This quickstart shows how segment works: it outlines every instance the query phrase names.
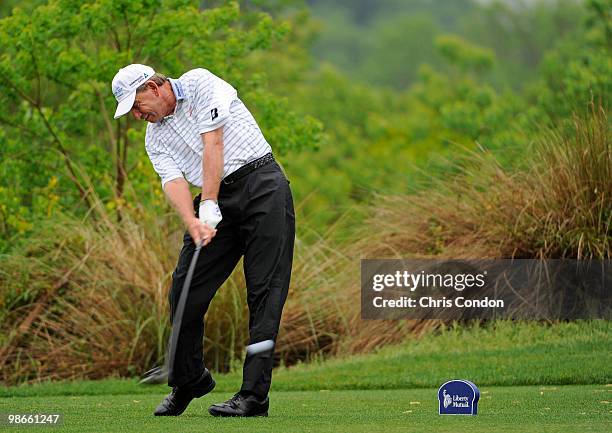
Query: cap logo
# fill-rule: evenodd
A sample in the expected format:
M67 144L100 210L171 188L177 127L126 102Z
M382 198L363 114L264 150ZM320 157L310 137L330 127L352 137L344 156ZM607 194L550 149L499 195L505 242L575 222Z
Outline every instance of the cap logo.
M118 99L119 98L123 95L124 90L122 87L118 86L114 88L113 91L114 96Z
M144 82L147 77L146 73L143 77L139 77L134 80L130 83L129 84L130 87L134 86L135 84L139 84L143 82Z

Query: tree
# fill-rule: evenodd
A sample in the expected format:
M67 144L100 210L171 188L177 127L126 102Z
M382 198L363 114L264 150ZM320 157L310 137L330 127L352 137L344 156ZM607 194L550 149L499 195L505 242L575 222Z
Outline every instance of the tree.
M567 119L567 126L569 130L574 127L571 114L582 114L588 111L593 102L607 110L612 99L612 29L611 4L610 0L588 0L586 14L579 33L575 37L567 39L554 50L547 54L540 68L540 81L530 89L530 96L535 103L534 115L538 116L538 121L555 124L559 119Z
M243 60L248 53L268 47L272 41L281 39L288 29L286 23L273 20L269 15L252 11L244 14L236 1L218 7L200 10L200 1L178 0L51 0L29 13L15 9L13 14L0 21L0 121L3 128L0 139L3 151L0 155L4 173L13 175L11 179L3 178L4 194L13 197L2 202L18 203L22 207L37 209L36 192L48 185L51 178L56 175L64 206L81 200L88 204L91 183L101 196L122 206L128 177L146 196L158 183L143 150L144 127L127 116L115 122L112 117L116 103L110 89L111 79L121 66L131 63L145 63L173 78L193 67L205 67L232 83L249 103L265 114L261 120L262 128L279 153L286 150L285 142L295 149L315 141L320 125L309 118L298 117L261 88L265 74L246 75L242 70ZM5 188L15 183L18 177L18 188ZM277 125L284 125L278 132Z

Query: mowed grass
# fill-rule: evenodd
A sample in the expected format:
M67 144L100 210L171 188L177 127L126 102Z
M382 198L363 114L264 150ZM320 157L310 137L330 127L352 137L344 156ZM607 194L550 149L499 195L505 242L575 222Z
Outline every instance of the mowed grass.
M471 380L479 386L605 384L612 382L612 324L606 320L548 324L501 321L486 327L452 327L397 346L386 347L373 354L336 358L325 361L275 369L273 376L273 390L280 391L375 389L402 389L435 387L452 378L463 378ZM0 397L24 396L135 394L167 391L167 385L139 386L136 379L110 379L102 381L57 382L6 388L0 388ZM217 382L216 391L235 392L241 385L241 369L233 373L221 375L213 373Z
M57 430L69 432L241 432L245 433L268 432L464 432L610 432L612 428L612 387L600 385L596 386L522 387L483 387L477 417L439 416L435 389L394 390L282 391L272 392L270 396L272 406L268 418L250 419L220 419L211 417L207 412L208 405L229 398L229 394L216 392L194 401L183 415L177 418L157 418L152 416L152 410L162 398L162 393L143 395L75 396L57 396L43 398L25 397L2 400L0 412L58 412L64 415L64 425ZM14 431L41 431L40 428L20 428Z
M215 392L193 402L182 417L170 419L152 417L152 411L169 389L165 386L139 386L135 379L116 379L32 385L0 389L0 412L59 412L65 416L63 431L123 431L146 432L166 431L265 432L447 432L467 431L480 432L612 432L612 327L608 321L587 321L549 325L520 322L501 322L485 327L453 327L398 346L387 347L373 354L343 358L279 369L274 372L270 416L266 419L217 419L208 415L207 409L210 404L228 399L240 387L240 372L224 375L215 375L218 385ZM436 387L453 377L473 380L482 391L478 417L444 417L437 414Z

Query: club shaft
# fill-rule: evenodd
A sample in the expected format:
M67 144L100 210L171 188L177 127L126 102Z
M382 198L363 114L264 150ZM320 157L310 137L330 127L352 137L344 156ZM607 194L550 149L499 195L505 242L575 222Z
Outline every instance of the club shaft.
M198 259L202 247L202 243L199 243L196 247L181 291L178 303L173 316L172 330L168 350L168 362L167 366L170 377L173 377L174 366L176 353L182 320L187 299L192 279Z

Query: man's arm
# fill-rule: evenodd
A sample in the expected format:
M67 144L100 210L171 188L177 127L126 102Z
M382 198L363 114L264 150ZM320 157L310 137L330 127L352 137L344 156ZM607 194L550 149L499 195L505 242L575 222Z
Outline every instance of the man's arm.
M169 201L181 217L186 227L194 241L197 245L201 240L205 246L209 243L217 232L206 225L201 223L199 219L195 217L193 210L193 205L190 191L187 182L182 178L178 178L167 182L164 186L164 191Z
M202 201L209 200L218 201L218 197L220 182L222 178L224 165L223 148L223 125L221 127L209 132L202 134L202 138L204 147L203 154L203 173L202 196Z

